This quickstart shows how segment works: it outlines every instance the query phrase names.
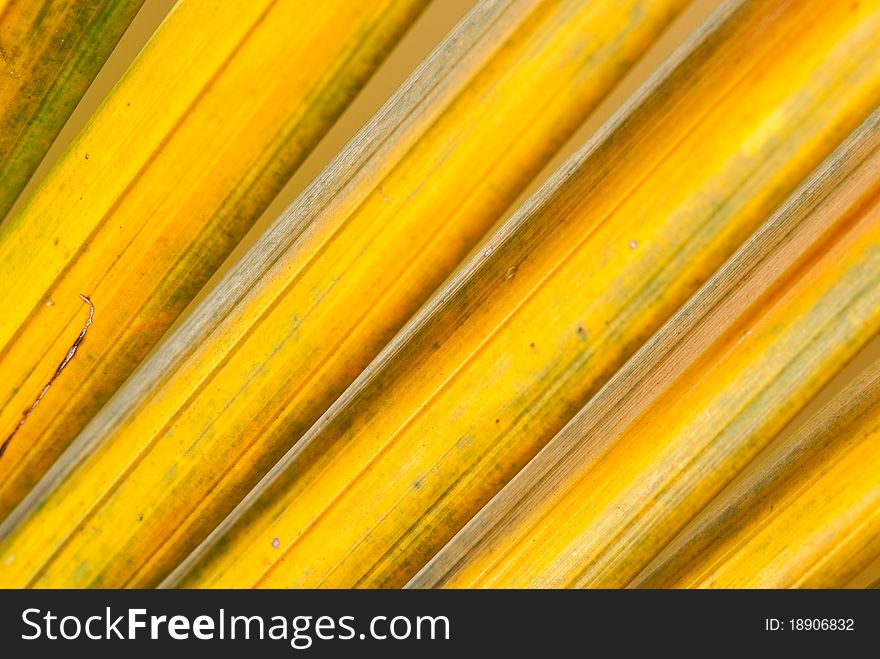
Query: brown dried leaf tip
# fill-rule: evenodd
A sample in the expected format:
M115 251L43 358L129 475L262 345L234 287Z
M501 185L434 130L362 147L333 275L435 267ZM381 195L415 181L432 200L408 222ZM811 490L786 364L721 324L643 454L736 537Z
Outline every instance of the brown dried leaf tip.
M80 294L80 298L90 306L89 314L84 326L76 340L75 340L53 375L37 396L33 403L23 414L16 426L0 447L0 459L3 456L8 446L15 435L24 424L31 413L35 409L46 394L51 386L74 356L77 350L84 339L88 329L92 323L94 315L95 309L94 305L88 296Z

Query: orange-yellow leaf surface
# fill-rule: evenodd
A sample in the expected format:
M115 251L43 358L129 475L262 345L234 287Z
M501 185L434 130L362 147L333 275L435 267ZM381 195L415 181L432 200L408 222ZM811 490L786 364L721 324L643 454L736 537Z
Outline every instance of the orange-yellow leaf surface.
M631 360L506 488L414 579L413 586L484 587L619 587L628 584L722 488L734 478L861 346L880 331L880 115L877 111L743 247ZM858 488L877 474L852 474Z
M67 119L137 12L144 0L0 0L0 222L6 214L29 179Z
M760 460L748 477L717 499L639 575L632 585L640 587L842 588L880 554L880 365L875 365L793 435Z
M163 578L195 547L337 397L500 215L684 3L677 0L585 3L572 0L518 0L481 3L414 74L328 170L251 251L242 263L120 392L73 447L87 446L60 487L35 500L34 513L0 551L15 557L2 576L9 582L42 585L151 585Z
M880 3L783 2L763 0L727 5L710 24L618 117L477 250L203 547L170 581L190 586L397 586L411 578L571 417L608 378L637 349L880 101ZM65 550L65 566L74 564L73 542Z
M0 323L0 442L7 442L0 464L0 517L8 513L153 346L276 194L425 4L425 0L330 0L316 4L292 0L233 2L180 1L130 68L22 209L0 225L0 279L5 289ZM89 296L95 306L94 322L76 354L36 407L30 410L82 328L86 312L79 295Z

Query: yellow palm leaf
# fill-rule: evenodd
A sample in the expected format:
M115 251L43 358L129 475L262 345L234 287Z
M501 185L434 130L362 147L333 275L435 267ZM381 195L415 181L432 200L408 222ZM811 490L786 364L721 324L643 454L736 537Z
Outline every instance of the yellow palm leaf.
M877 195L880 166L880 113L876 113L676 315L547 446L414 580L413 586L492 587L620 587L628 584L681 529L758 453L818 390L880 327L880 208Z
M154 345L272 199L425 4L425 0L332 0L315 5L297 0L230 2L183 1L177 4L135 62L21 210L0 226L0 278L8 292L0 322L0 419L6 451L0 460L0 515L6 515ZM79 295L94 302L94 322L76 354L43 397L38 398L82 328L88 311Z
M9 541L5 554L16 556L4 577L12 583L144 585L159 582L212 529L332 402L457 263L680 8L680 1L658 2L586 3L527 0L483 3L469 15L337 160L256 246L224 284L158 352L116 399L86 430L70 476L57 491L31 498L39 510ZM87 518L88 536L79 532Z
M138 10L144 0L3 0L0 4L0 222L9 210L82 96Z
M250 496L180 574L186 586L395 586L404 584L553 436L588 398L782 200L880 100L879 4L745 2L727 6L630 106L479 248Z
M749 476L714 501L676 541L647 566L633 584L642 587L739 587L760 588L805 587L844 587L880 552L880 365L875 365L832 401L795 434L762 459Z

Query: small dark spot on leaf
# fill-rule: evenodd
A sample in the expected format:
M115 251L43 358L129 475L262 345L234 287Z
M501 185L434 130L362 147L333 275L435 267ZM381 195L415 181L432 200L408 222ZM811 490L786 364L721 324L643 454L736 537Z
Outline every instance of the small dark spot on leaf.
M585 329L583 325L579 324L578 324L576 329L576 333L578 337L582 340L586 340L587 334Z
M496 419L495 422L497 424L501 423L500 422L500 419Z
M531 342L530 344L530 348L534 349L536 346L535 342Z
M434 342L432 345L432 349L434 350L438 350L441 346L442 345L438 342Z
M85 155L85 159L88 160L89 158L89 156L87 152Z
M138 522L142 522L143 520L143 516L142 514L138 514L136 519L137 519Z

